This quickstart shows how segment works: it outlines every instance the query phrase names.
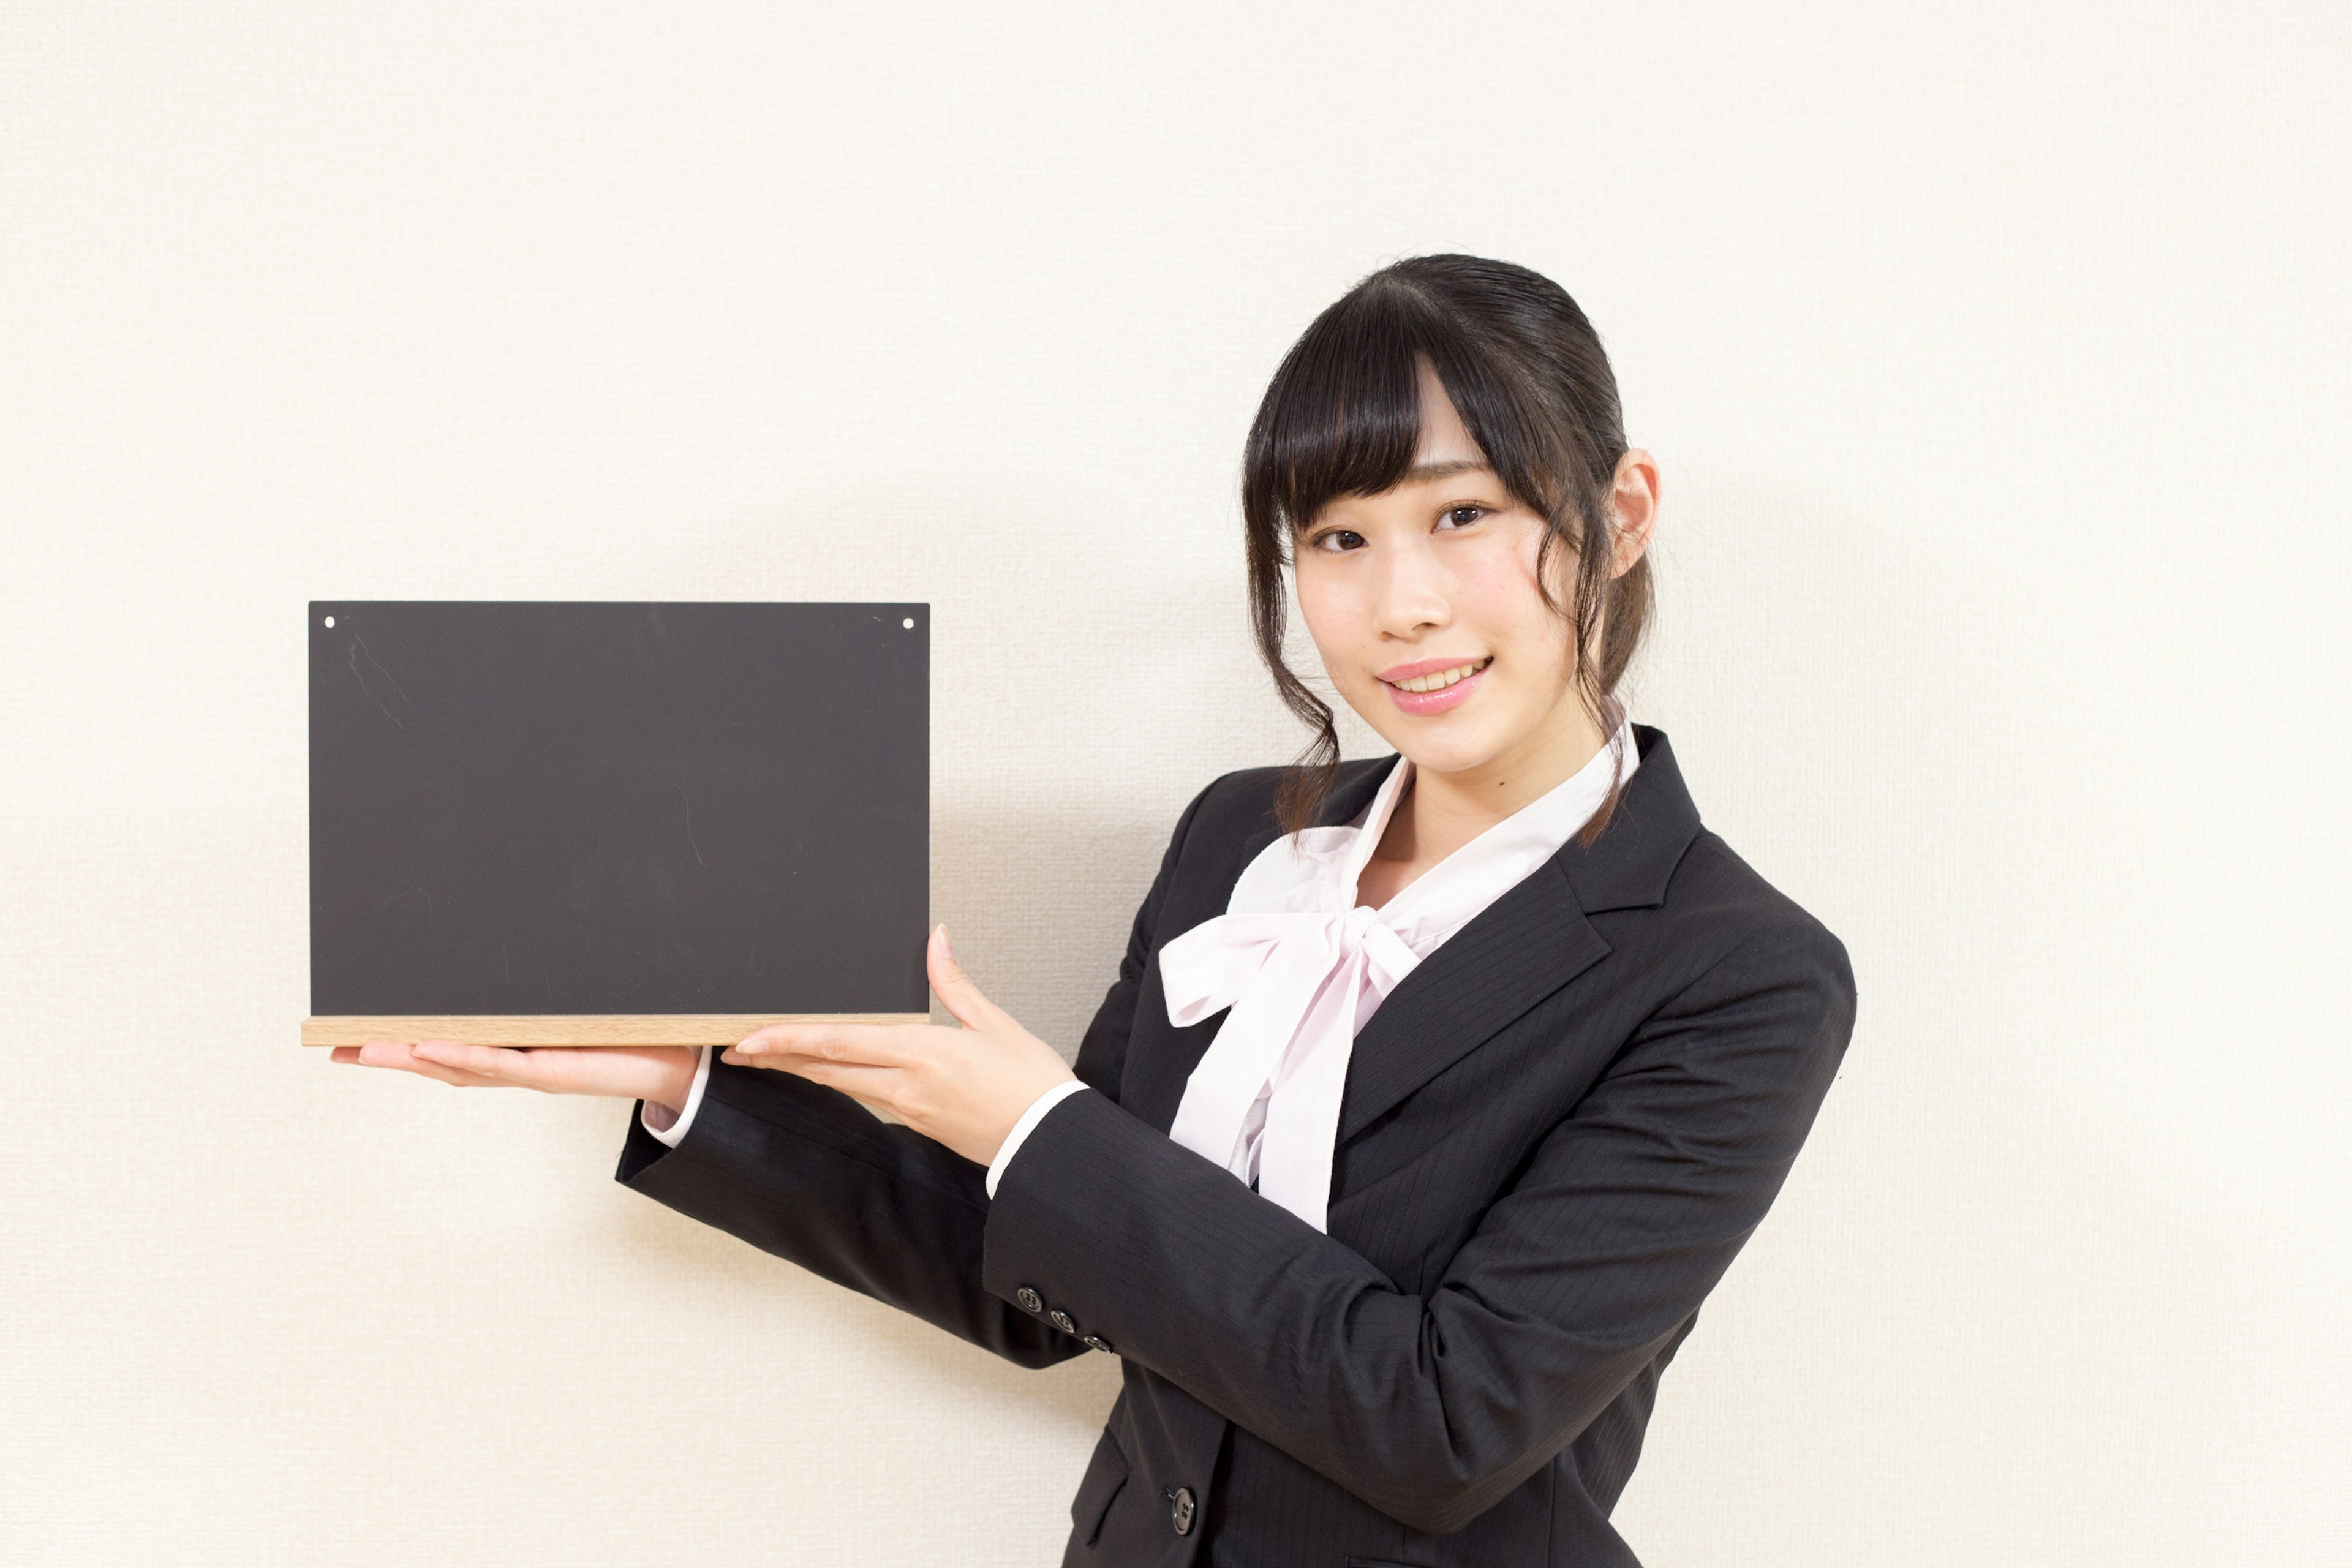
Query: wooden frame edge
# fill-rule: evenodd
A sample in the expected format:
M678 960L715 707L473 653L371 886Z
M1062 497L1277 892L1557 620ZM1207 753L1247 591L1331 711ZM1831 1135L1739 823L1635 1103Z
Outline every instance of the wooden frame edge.
M358 1047L375 1040L414 1041L441 1039L504 1047L621 1047L732 1045L759 1029L777 1024L825 1024L897 1025L929 1023L927 1013L873 1013L869 1014L499 1016L312 1016L302 1021L301 1042L305 1047Z

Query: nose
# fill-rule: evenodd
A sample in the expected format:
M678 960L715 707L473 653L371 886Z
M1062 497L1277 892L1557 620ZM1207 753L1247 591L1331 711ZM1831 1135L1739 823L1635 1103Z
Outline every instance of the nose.
M1423 542L1419 541L1381 552L1381 572L1374 614L1376 629L1383 636L1409 640L1450 624L1451 609L1443 573Z

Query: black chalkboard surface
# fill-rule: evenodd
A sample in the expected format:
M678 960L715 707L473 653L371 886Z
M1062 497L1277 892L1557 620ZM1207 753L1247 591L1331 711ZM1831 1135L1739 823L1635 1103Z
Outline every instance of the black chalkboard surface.
M766 1021L816 1016L922 1017L928 878L928 605L914 604L320 602L309 606L311 1007L305 1044L442 1037L495 1044L730 1044Z

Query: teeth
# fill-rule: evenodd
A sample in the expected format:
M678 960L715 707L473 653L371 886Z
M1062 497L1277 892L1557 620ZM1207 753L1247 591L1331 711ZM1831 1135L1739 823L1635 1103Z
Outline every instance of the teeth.
M1420 693L1442 689L1480 670L1489 660L1482 659L1444 670L1395 683L1402 690Z

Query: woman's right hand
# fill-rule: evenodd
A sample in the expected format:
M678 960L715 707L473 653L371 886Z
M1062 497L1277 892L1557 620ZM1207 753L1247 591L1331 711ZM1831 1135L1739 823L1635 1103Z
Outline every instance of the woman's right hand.
M401 1069L457 1087L516 1087L559 1094L582 1094L638 1099L681 1112L699 1062L698 1047L498 1047L433 1039L413 1044L377 1040L358 1047L335 1047L331 1054L335 1062Z

